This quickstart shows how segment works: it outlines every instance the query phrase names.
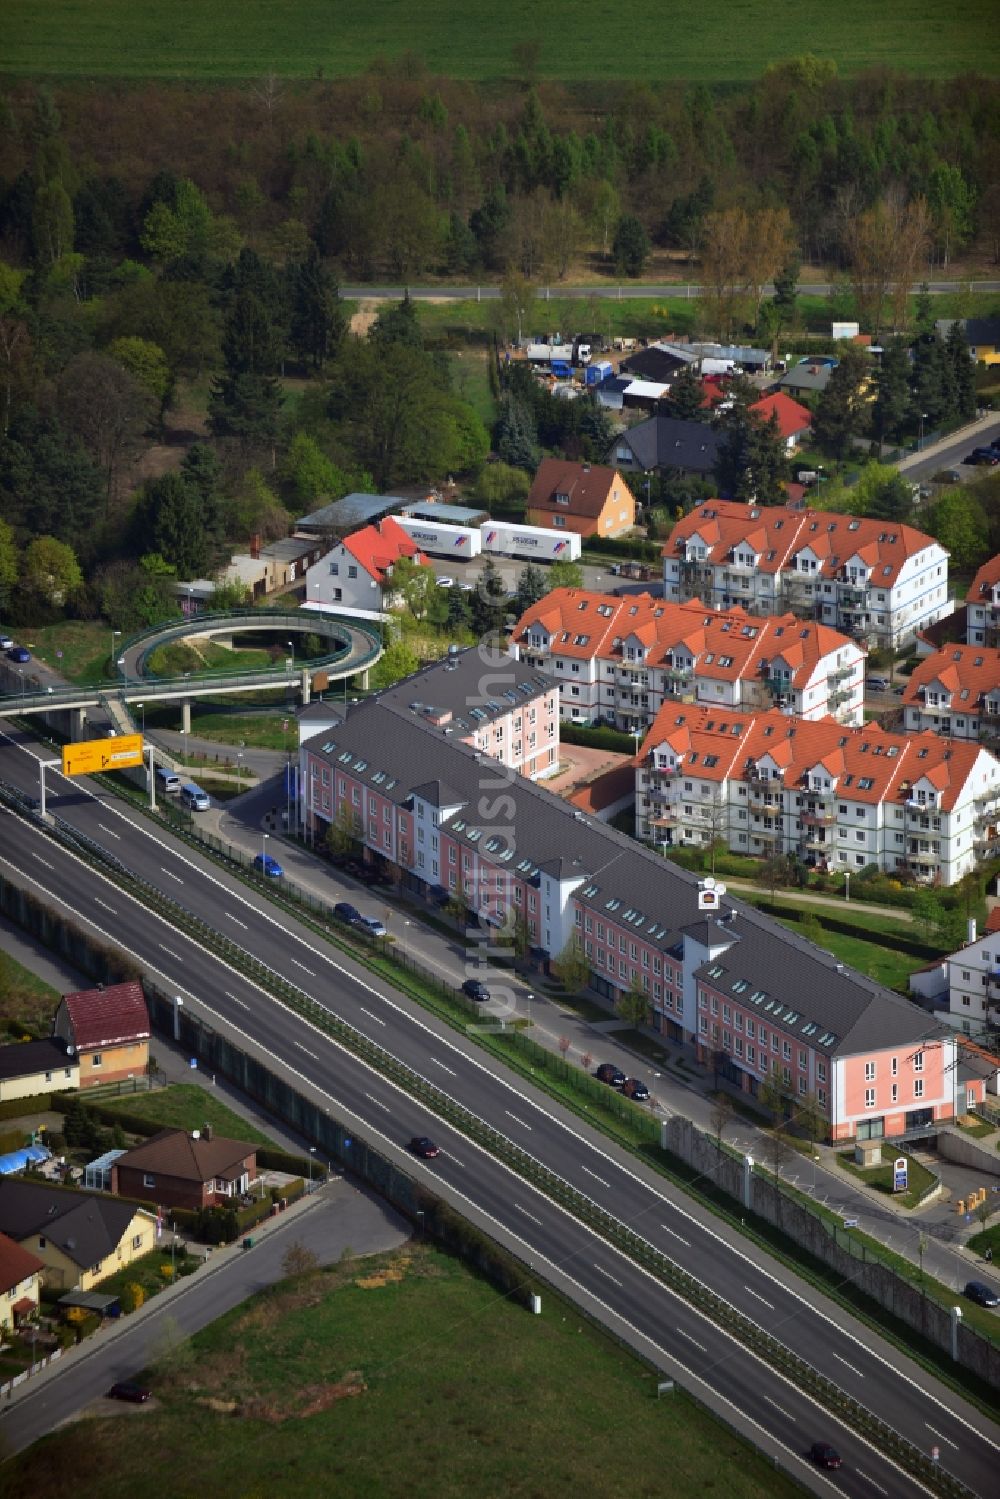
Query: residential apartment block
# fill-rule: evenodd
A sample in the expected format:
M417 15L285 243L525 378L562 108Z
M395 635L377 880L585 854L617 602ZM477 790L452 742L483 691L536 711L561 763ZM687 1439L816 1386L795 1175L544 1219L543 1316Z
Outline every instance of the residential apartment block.
M716 608L742 607L754 614L773 614L784 608L880 646L895 646L913 639L915 633L951 611L948 595L948 553L932 538L902 524L790 507L764 507L714 499L698 505L675 526L664 548L664 593L667 600L699 598Z
M1000 649L976 645L949 645L920 661L912 673L902 697L905 728L911 731L927 730L954 738L991 742L1000 736Z
M933 1008L935 1014L968 1037L987 1040L995 1047L1000 1026L1000 907L989 914L985 934L977 936L975 920L970 921L969 939L963 947L943 960L913 974L910 980L911 991Z
M772 708L811 719L831 715L845 724L862 722L865 651L856 642L828 627L787 614L761 620L739 608L716 612L697 601L670 604L650 594L619 597L576 589L555 589L523 614L511 636L516 657L560 685L562 717L572 722L593 723L601 719L629 731L643 730L665 704L696 701L757 712Z
M1000 763L982 747L929 734L894 734L873 725L850 729L827 720L812 722L788 719L776 711L755 715L699 707L662 708L643 743L636 767L636 831L638 838L660 846L722 842L732 851L758 856L791 854L823 869L853 871L872 865L931 883L952 885L996 848L1000 805Z
M544 968L570 945L579 945L590 964L592 987L612 1001L632 989L648 995L651 1019L665 1037L690 1043L738 1088L754 1096L772 1072L790 1097L814 1096L833 1139L900 1135L967 1109L953 1070L955 1042L920 1008L838 963L830 955L752 909L725 902L720 910L706 915L697 878L519 776L384 695L350 707L343 723L303 742L299 768L306 795L300 803L306 835L319 839L342 807L354 809L368 859L384 867L409 891L432 898L443 891L462 899L484 930L524 923L533 960ZM505 973L488 968L489 945L480 950L494 1009L505 1005ZM787 730L787 720L774 713L775 726Z
M971 644L979 644L994 647L1000 646L1000 553L985 563L978 571L966 595L967 614L966 639Z

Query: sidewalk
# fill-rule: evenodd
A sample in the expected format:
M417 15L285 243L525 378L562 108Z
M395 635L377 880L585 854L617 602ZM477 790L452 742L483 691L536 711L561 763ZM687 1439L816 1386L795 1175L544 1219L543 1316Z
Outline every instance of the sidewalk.
M846 900L844 896L790 889L778 886L774 893L775 900L829 907L841 911L847 919L853 911L881 916L911 924L913 919L910 909L863 902L854 899ZM770 898L769 888L747 879L719 876L727 889L747 891Z

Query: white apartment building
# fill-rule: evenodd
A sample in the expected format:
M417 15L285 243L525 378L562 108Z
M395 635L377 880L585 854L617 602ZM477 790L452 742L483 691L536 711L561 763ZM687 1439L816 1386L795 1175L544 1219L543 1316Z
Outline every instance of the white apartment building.
M905 729L916 732L927 730L954 738L991 742L1000 736L1000 649L978 645L948 645L920 661L911 676L902 697Z
M969 643L994 647L1000 644L1000 554L992 558L979 569L966 595L966 638Z
M910 980L910 991L923 1002L930 1002L936 1014L971 1038L988 1041L995 1047L1000 1029L1000 909L989 914L986 932L977 938L975 920L970 920L968 941L963 947L943 960L913 974Z
M858 724L863 720L865 650L855 641L827 626L786 614L762 620L738 608L724 612L708 609L699 602L667 603L649 594L620 597L577 589L556 589L525 612L512 634L512 649L518 658L560 684L562 714L567 721L588 724L604 721L631 732L643 730L667 702L695 702L756 711L777 708L783 713L812 720L830 715L843 723Z
M784 507L764 507L714 499L704 502L676 524L664 548L664 597L676 601L695 597L724 610L738 605L755 614L771 614L785 608L882 647L912 640L916 632L952 611L948 596L948 553L932 538L902 524L833 513Z
M982 747L929 734L892 734L874 725L850 728L832 722L790 719L773 710L757 715L700 707L663 707L649 730L636 761L636 837L656 845L708 845L717 839L732 851L759 857L790 853L819 868L852 872L876 863L885 873L902 873L927 883L953 884L996 847L1000 807L1000 763Z

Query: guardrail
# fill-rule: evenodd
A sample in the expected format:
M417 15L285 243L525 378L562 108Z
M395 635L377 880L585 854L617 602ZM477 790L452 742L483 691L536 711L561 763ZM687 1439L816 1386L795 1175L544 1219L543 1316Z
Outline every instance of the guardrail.
M152 909L167 916L172 924L243 972L302 1017L352 1052L520 1175L619 1250L631 1257L757 1356L857 1428L932 1491L952 1499L974 1499L973 1492L865 1406L664 1253L516 1143L475 1114L384 1047L357 1030L241 946L139 876L93 840L55 818L44 827L48 835L73 846L78 854ZM27 799L0 783L0 799L23 815Z

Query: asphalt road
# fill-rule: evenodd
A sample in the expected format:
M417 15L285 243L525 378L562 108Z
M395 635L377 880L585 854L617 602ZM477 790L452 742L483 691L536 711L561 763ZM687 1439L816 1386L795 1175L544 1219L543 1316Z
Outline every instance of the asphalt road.
M60 794L65 783L53 776L56 814L113 851L122 862L262 958L319 1001L448 1092L707 1282L730 1302L870 1406L920 1448L941 1445L943 1465L980 1494L991 1491L1000 1448L1000 1429L794 1275L747 1246L684 1195L531 1087L488 1068L473 1046L287 918L274 919L264 900L155 828L133 823L119 804L81 782ZM811 1440L828 1438L844 1451L846 1467L829 1482L846 1493L911 1494L915 1486L884 1454L875 1451L632 1263L375 1073L49 840L41 831L5 814L0 817L0 866L25 872L37 890L61 901L112 940L121 940L176 991L297 1076L302 1086L392 1153L413 1133L432 1133L443 1149L438 1162L414 1167L489 1221L499 1236L514 1236L522 1256L561 1275L633 1328L664 1367L684 1366L684 1379L710 1389L782 1448L793 1469ZM37 778L28 741L19 746L0 740L0 775L29 791Z
M22 1387L13 1400L0 1406L4 1418L0 1430L11 1451L19 1451L74 1415L96 1413L112 1404L102 1397L116 1380L132 1378L156 1360L167 1319L186 1336L193 1334L256 1293L284 1278L282 1260L290 1244L297 1243L314 1253L321 1266L335 1262L346 1248L359 1255L394 1248L410 1236L410 1226L382 1203L335 1177L299 1207L267 1225L250 1252L234 1249L215 1252L208 1264L120 1323L114 1323Z
M955 468L961 472L963 482L969 482L994 472L991 468L966 465L964 461L970 454L973 448L986 447L1000 437L1000 418L997 421L971 439L966 435L944 446L936 445L932 456L924 460L907 462L905 469L906 478L916 482L927 479L939 471Z
M545 301L548 297L585 299L595 296L601 299L630 300L663 297L695 298L702 294L702 286L695 283L674 283L650 284L633 282L614 285L596 283L584 286L565 286L560 284L536 290L536 300ZM499 285L465 286L448 285L417 287L379 285L371 286L354 285L340 287L341 296L350 300L399 300L407 293L412 300L457 301L494 301L500 298ZM1000 280L981 280L971 282L939 281L928 283L926 289L933 294L969 290L991 293L1000 290ZM797 291L800 295L828 296L833 288L831 283L803 283L798 284ZM764 288L764 295L773 295L773 285Z

